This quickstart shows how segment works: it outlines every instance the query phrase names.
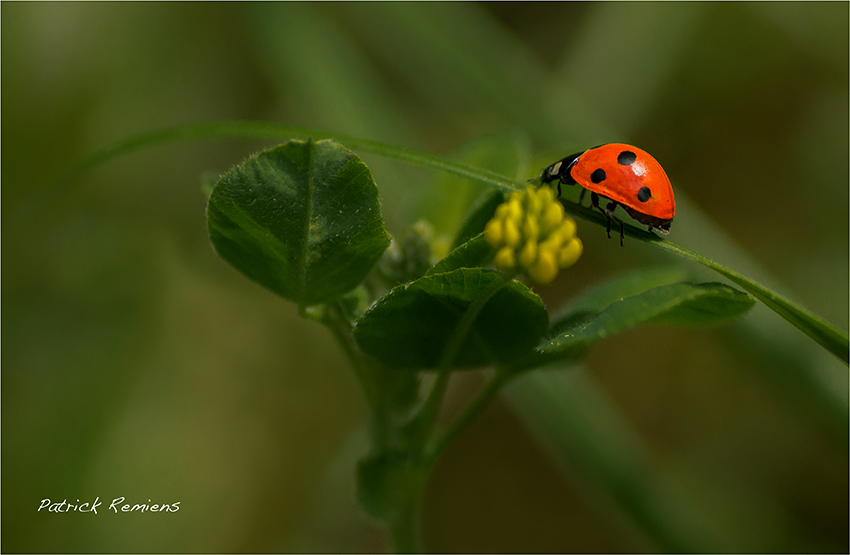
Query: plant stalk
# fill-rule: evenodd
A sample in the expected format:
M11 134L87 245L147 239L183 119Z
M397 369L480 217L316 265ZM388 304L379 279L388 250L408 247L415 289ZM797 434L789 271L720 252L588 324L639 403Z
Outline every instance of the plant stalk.
M501 388L509 379L506 373L497 370L496 375L489 381L485 387L456 420L450 426L445 432L434 441L426 452L426 464L431 467L448 445L472 423L489 404Z
M416 417L418 430L417 441L413 444L418 446L417 456L424 454L425 446L434 428L441 403L450 377L452 365L472 326L484 306L496 292L513 279L513 274L499 273L498 277L477 297L470 303L457 325L445 348L439 365L437 378L422 408Z
M394 546L395 553L418 553L419 551L417 527L418 519L418 507L421 494L420 490L420 495L416 495L412 504L399 507L400 511L396 517L390 524L390 530Z

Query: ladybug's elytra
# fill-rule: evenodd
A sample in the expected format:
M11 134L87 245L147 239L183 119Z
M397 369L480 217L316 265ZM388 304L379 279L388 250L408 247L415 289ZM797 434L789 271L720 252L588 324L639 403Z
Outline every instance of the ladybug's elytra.
M558 197L561 193L561 184L571 185L578 184L586 190L591 190L591 203L607 217L607 231L610 238L611 218L620 223L620 244L623 245L623 222L613 215L618 204L635 220L664 234L668 233L675 213L675 201L671 184L661 165L645 151L630 145L613 143L599 146L564 158L547 167L540 176L542 183L558 182ZM604 210L599 205L599 195L609 201ZM585 193L583 189L579 202Z

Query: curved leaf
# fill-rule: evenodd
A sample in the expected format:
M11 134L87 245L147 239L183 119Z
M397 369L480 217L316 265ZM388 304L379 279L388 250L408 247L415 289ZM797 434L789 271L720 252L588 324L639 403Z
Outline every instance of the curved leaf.
M559 318L581 312L601 312L612 303L621 299L641 293L651 288L681 282L686 278L687 274L682 266L650 266L642 267L613 276L591 286L586 289L559 314Z
M673 324L710 325L739 315L750 309L755 302L752 297L729 286L713 282L698 284L684 282L655 287L612 303L603 311L594 317L593 312L583 312L582 317L572 319L569 326L552 339L542 342L538 350L545 352L557 352L571 350L577 346L598 340L623 330L647 323L662 324Z
M246 276L276 293L303 306L321 303L338 297L353 289L361 282L389 244L389 238L382 221L375 183L367 167L355 154L333 141L289 141L253 156L224 174L210 197L207 210L209 236L218 254Z
M415 281L394 288L358 320L353 330L355 340L364 352L388 365L407 368L435 368L440 364L442 355L460 320L474 299L499 277L498 273L490 270L461 268L450 272L427 275ZM453 365L457 367L469 367L508 362L516 359L532 350L548 327L548 314L540 298L527 287L516 281L511 281L499 289L484 306L460 348Z
M847 334L822 318L765 286L710 259L678 245L667 240L658 238L656 242L659 247L695 261L717 272L744 289L772 310L841 360L846 364L850 361L850 341Z

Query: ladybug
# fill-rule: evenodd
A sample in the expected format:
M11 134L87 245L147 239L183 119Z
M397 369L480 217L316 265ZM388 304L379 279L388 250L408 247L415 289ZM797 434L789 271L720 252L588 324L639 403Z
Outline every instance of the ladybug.
M620 224L620 245L623 245L623 222L613 215L618 204L635 220L648 227L649 232L655 229L664 234L668 234L675 211L675 201L671 184L661 165L644 150L625 144L613 143L598 146L566 157L545 168L539 177L544 184L557 181L558 195L561 196L561 184L571 185L579 184L583 189L579 200L580 204L586 190L591 190L591 204L607 217L607 232L610 239L611 219ZM604 210L599 205L599 196L609 201Z

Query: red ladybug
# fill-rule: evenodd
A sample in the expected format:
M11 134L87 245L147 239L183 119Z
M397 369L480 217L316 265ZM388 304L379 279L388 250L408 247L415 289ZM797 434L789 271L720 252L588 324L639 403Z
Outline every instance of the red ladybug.
M564 158L547 167L540 176L542 183L558 182L558 197L561 193L561 184L573 185L578 184L586 190L591 190L591 203L607 217L607 231L610 238L611 218L620 224L620 244L623 245L623 222L613 215L618 204L635 220L664 234L668 233L675 213L675 201L671 184L661 165L644 150L625 144L612 143L599 146ZM609 201L604 210L599 206L599 195ZM585 196L583 189L579 201Z

